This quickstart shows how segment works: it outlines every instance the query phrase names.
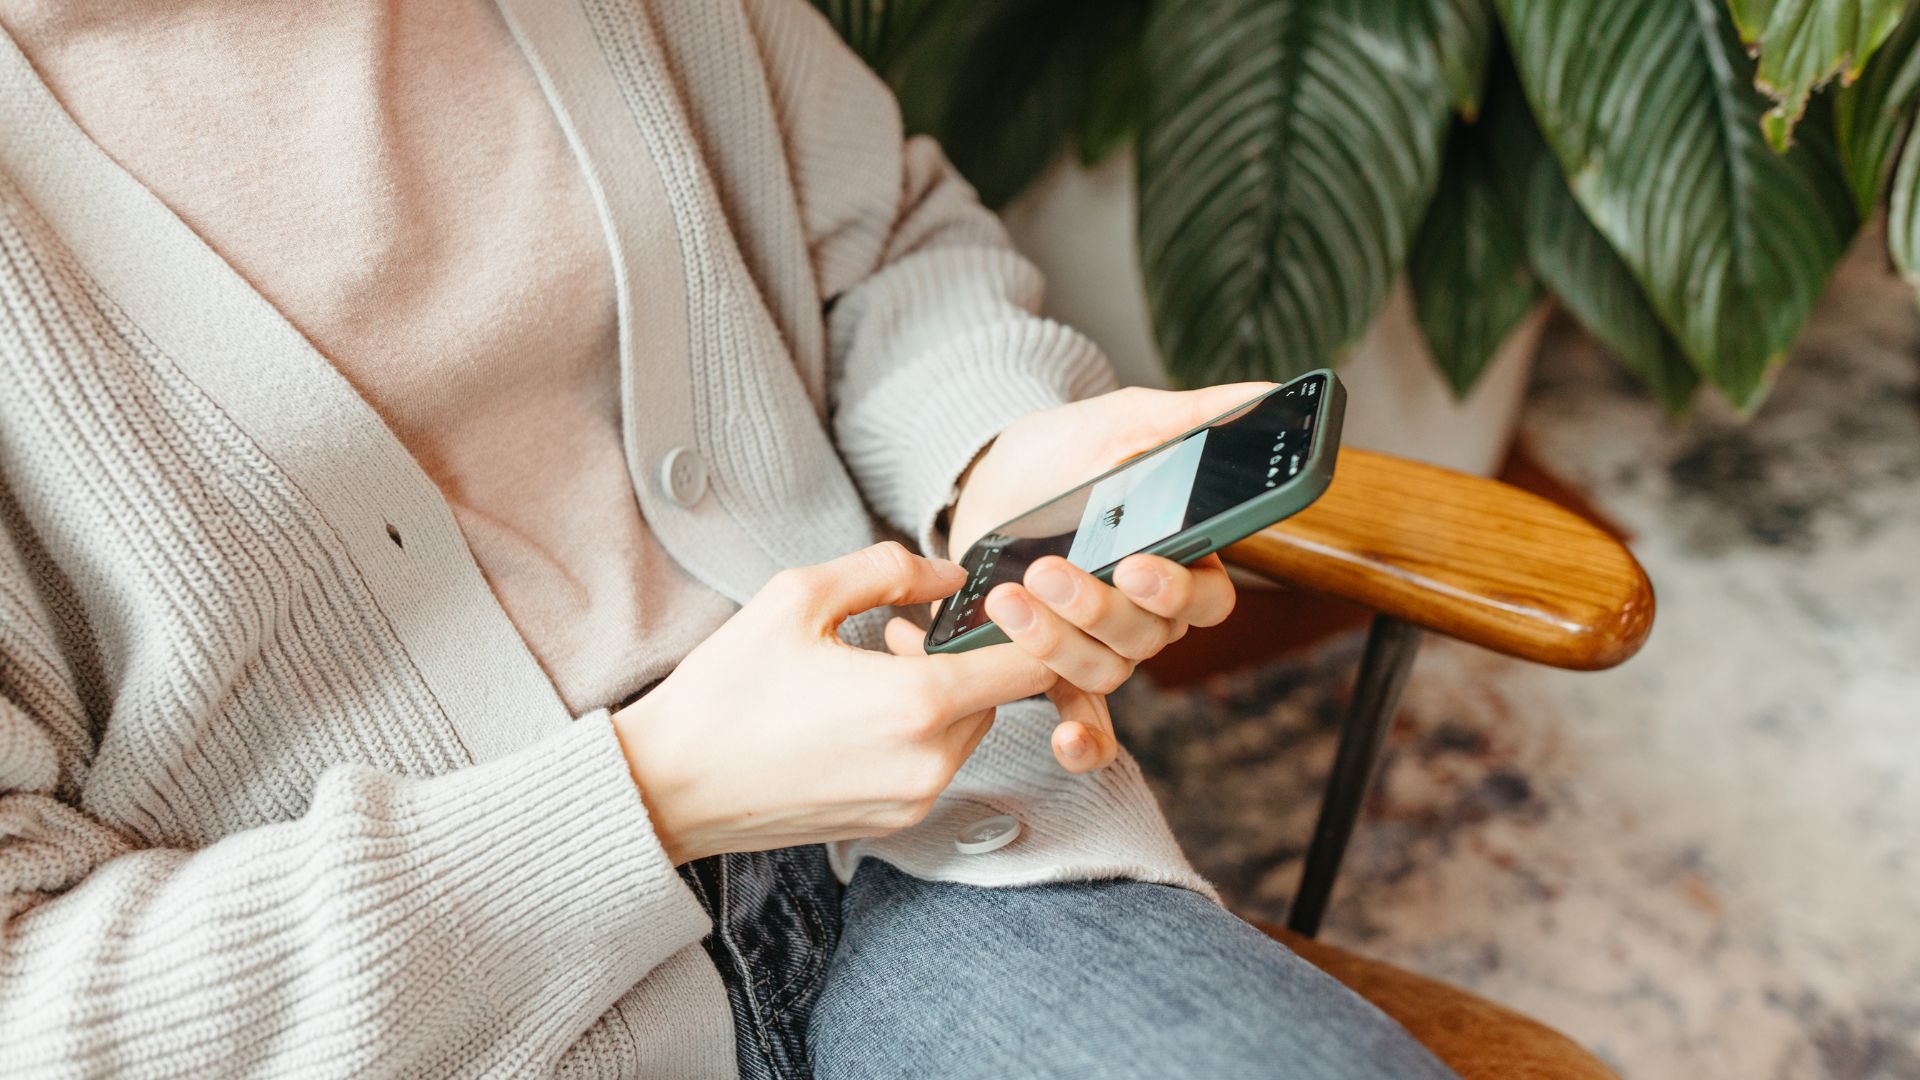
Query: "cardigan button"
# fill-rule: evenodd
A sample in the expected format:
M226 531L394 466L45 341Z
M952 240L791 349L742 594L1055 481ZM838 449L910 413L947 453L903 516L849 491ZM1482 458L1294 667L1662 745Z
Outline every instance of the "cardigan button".
M703 459L697 452L685 447L675 447L666 454L661 465L661 485L668 499L682 508L691 508L702 499L707 489L707 469Z
M1010 815L997 815L977 820L960 830L954 841L956 850L966 855L983 854L997 850L1010 844L1021 835L1022 826L1018 819Z

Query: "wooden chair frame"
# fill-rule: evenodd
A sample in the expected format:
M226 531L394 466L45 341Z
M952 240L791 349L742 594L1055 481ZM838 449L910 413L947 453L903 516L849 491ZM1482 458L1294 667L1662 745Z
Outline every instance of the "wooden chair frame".
M1333 484L1309 509L1224 551L1226 562L1275 582L1352 600L1374 611L1350 706L1343 717L1336 757L1286 925L1309 939L1319 930L1345 851L1374 778L1390 725L1425 631L1439 633L1511 656L1567 669L1597 670L1618 664L1637 652L1651 628L1656 603L1649 579L1624 544L1594 523L1546 499L1501 482L1376 453L1350 449L1340 453Z

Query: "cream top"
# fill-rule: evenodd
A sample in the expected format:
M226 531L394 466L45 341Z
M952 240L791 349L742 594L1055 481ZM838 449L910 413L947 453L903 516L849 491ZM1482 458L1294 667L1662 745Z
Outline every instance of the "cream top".
M3 22L81 127L251 282L364 395L442 490L489 585L570 708L577 713L618 703L666 672L735 609L735 604L692 579L653 538L636 502L621 444L616 310L609 259L594 203L550 108L492 0L318 0L293 6L221 0L0 0Z

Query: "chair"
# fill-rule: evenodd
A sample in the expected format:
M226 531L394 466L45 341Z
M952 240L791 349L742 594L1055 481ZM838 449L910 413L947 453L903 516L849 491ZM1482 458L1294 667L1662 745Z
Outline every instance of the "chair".
M1591 522L1541 497L1504 483L1380 454L1343 449L1332 485L1312 507L1225 550L1226 562L1270 581L1350 600L1374 612L1352 699L1342 721L1336 756L1286 927L1261 927L1393 1016L1466 1080L1602 1080L1615 1074L1566 1036L1501 1006L1447 985L1314 941L1340 865L1378 764L1388 729L1424 632L1443 634L1515 657L1567 669L1596 670L1616 665L1636 653L1651 628L1655 604L1648 577L1624 545Z

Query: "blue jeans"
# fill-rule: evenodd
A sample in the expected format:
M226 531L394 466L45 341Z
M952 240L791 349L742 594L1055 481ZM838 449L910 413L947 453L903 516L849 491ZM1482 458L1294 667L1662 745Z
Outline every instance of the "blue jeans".
M878 860L865 861L843 894L818 847L708 859L689 868L689 879L717 919L708 947L729 987L744 1078L1036 1077L1165 1078L1175 1077L1438 1080L1455 1077L1401 1027L1317 968L1208 900L1184 889L1126 881L1086 882L994 889L915 879Z

